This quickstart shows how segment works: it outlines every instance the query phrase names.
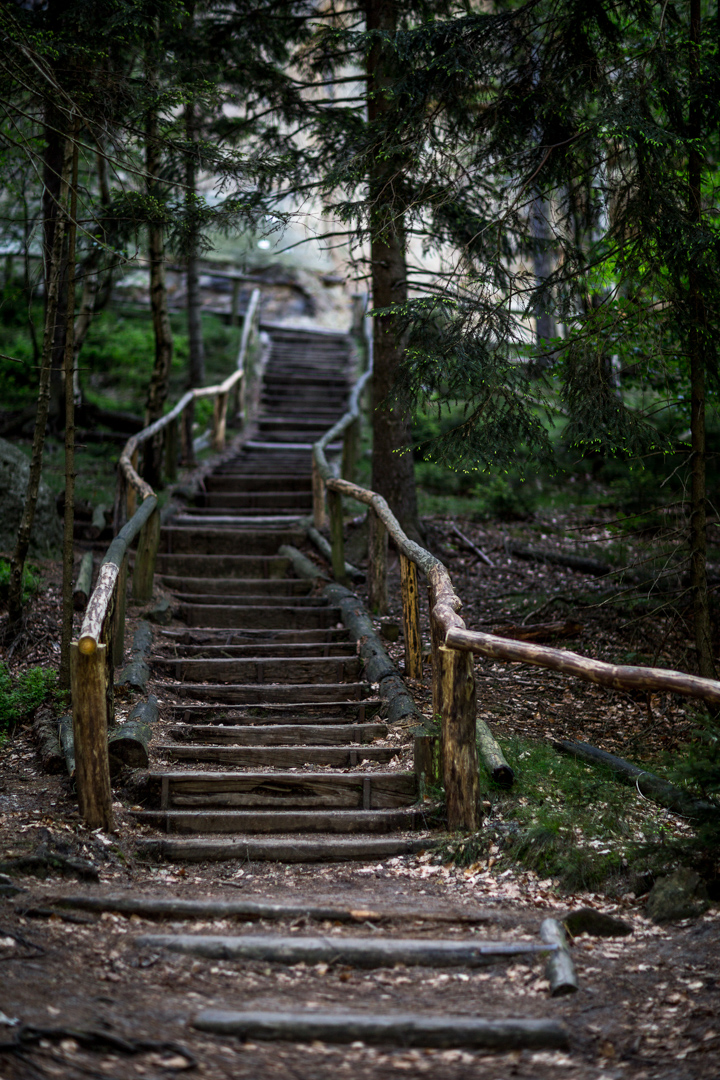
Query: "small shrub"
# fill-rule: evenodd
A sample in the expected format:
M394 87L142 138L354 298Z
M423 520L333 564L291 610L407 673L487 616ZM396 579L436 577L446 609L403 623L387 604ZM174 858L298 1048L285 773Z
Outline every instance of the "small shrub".
M0 664L0 733L7 732L11 727L32 715L37 708L47 700L55 695L57 683L57 673L52 669L36 667L30 668L13 678L5 664Z
M23 603L39 592L41 585L41 577L39 569L31 564L26 564L24 568L22 588L22 595ZM0 558L0 602L6 602L8 598L11 570L11 562L5 558Z

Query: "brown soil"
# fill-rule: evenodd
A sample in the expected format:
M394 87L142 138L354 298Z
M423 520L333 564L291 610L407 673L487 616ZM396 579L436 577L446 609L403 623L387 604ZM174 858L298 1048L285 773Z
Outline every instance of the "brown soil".
M79 821L70 783L64 777L42 775L29 727L19 727L2 748L0 763L0 856L6 858L39 850L85 857L97 865L100 883L80 883L57 877L16 879L25 891L0 902L0 1078L154 1078L177 1075L189 1062L164 1044L125 1053L101 1043L87 1047L77 1031L108 1033L129 1040L181 1044L197 1059L192 1075L213 1078L289 1076L316 1080L345 1075L355 1078L433 1075L441 1078L611 1080L717 1080L719 1047L720 915L715 909L700 919L658 928L644 918L642 902L629 895L614 903L597 894L561 896L553 884L518 868L500 872L485 864L465 869L439 864L430 853L387 860L379 864L300 866L209 864L173 866L138 863L134 855L135 827L118 787L115 834L89 833ZM201 961L140 950L135 939L155 926L169 932L276 932L468 937L468 926L414 920L403 912L483 909L495 918L476 932L483 938L536 939L540 920L582 906L614 912L633 924L632 936L614 939L577 938L573 948L581 989L573 998L550 999L541 963L514 963L480 971L399 968L366 972L351 969ZM314 1009L561 1018L569 1028L568 1052L517 1052L491 1056L465 1051L418 1051L350 1046L245 1043L201 1034L191 1027L194 1015L207 1006L244 1009ZM502 528L460 523L460 528L498 564L491 570L464 553L450 558L450 529L439 518L435 524L470 628L518 621L558 593L570 601L530 615L528 623L562 614L584 624L582 639L561 644L604 659L624 660L629 652L687 668L688 627L655 619L640 623L612 608L587 606L589 594L606 586L568 571L506 557L500 543ZM538 669L480 661L477 666L480 705L498 735L577 737L638 760L647 760L688 740L693 725L692 709L675 698L639 698L565 680ZM356 927L293 923L149 923L133 917L47 914L53 896L118 892L132 895L325 901L354 907L364 903L398 914L394 921ZM57 568L45 563L52 584L31 606L26 634L10 658L10 667L56 663L59 619ZM25 1048L9 1047L22 1024L46 1028L41 1042ZM428 686L414 685L420 707L430 714ZM393 604L400 590L391 579Z

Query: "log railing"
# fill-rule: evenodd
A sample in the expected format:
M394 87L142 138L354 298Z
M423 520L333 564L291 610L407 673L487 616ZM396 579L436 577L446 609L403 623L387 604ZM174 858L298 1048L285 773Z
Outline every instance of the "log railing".
M242 415L244 426L250 421L256 397L250 351L251 339L258 332L260 291L254 289L245 315L235 370L221 384L189 390L170 412L129 439L119 458L116 519L128 519L112 541L100 567L97 583L87 604L78 639L71 644L71 681L77 786L80 814L90 827L112 828L112 810L107 742L107 732L114 719L114 668L123 661L128 568L130 545L138 538L132 578L132 599L142 602L152 598L154 572L160 536L160 518L156 493L141 474L140 451L151 440L160 447L160 459L164 461L166 478L176 479L179 445L192 437L184 420L187 410L199 399L213 397L212 447L220 453L225 445L228 412ZM182 457L186 461L192 457L189 446L184 445Z
M369 507L368 591L370 608L375 614L387 613L387 562L388 540L391 536L400 557L406 676L417 679L422 678L422 657L419 624L417 569L423 572L427 582L430 617L433 717L441 720L439 754L424 745L421 759L432 763L445 788L448 828L474 830L478 823L478 742L484 759L498 779L512 775L486 725L477 719L476 692L472 653L503 661L536 665L614 689L670 692L703 700L710 705L720 706L720 682L673 670L610 664L567 651L468 630L459 613L462 605L444 563L407 537L383 497L352 482L345 462L354 460L347 444L357 445L361 396L371 377L369 369L354 386L347 413L313 446L313 513L316 529L325 526L325 499L329 510L333 574L337 580L345 582L342 497L349 497ZM342 477L336 477L328 463L325 450L342 435L344 439Z

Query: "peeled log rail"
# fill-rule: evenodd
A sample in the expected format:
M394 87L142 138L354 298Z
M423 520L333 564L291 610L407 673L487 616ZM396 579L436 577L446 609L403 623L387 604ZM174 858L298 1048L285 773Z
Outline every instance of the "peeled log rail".
M233 1012L212 1009L199 1013L192 1025L198 1030L221 1035L231 1035L248 1040L340 1043L345 1044L359 1041L366 1044L408 1048L416 1047L439 1048L460 1046L501 1052L524 1049L560 1049L568 1046L568 1033L564 1026L555 1020L500 1019L489 1020L466 1017L439 1017L414 1014L375 1015L364 1013L333 1013Z
M453 627L446 633L446 644L456 649L471 651L495 659L513 662L522 662L572 675L586 681L615 689L669 692L701 699L712 704L720 704L720 682L680 672L648 667L616 665L587 658L573 652L522 642L518 642L479 632Z
M546 965L546 976L550 985L551 996L555 997L568 995L577 992L578 988L577 977L569 949L565 932L561 924L553 918L544 919L540 928L540 936L546 944L557 946L557 950L549 956Z
M392 967L398 965L432 967L481 967L522 957L531 957L557 951L558 945L504 942L454 941L450 940L304 937L276 935L177 935L149 934L136 938L136 946L141 949L161 949L216 960L245 960L272 962L288 965L298 964L337 963L362 968Z
M602 765L610 769L618 779L633 785L643 796L656 802L675 813L689 817L703 817L712 813L720 815L720 806L698 799L658 776L613 755L585 743L564 740L554 741L550 744L558 751L572 756L589 764Z
M448 911L437 912L422 910L413 911L401 910L386 911L366 908L361 906L347 908L300 903L278 903L247 901L190 900L169 898L112 896L101 897L91 896L60 897L53 900L54 907L102 913L107 912L161 919L204 919L211 920L228 918L277 920L307 918L319 921L347 922L382 921L401 919L479 924L494 921L494 916L488 912Z

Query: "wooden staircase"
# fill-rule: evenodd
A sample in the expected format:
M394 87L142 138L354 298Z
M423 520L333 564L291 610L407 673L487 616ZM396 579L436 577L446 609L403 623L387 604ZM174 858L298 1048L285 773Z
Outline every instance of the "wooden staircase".
M355 645L342 625L340 612L314 593L312 583L292 577L290 561L276 554L282 544L300 544L305 536L297 521L311 510L311 445L346 409L351 344L345 335L283 330L274 332L264 381L257 437L207 479L205 495L163 529L157 571L164 586L173 591L186 631L164 631L159 638L153 664L172 723L167 737L151 751L158 762L150 773L151 808L135 813L138 820L164 835L144 838L143 849L173 859L248 858L293 861L385 857L425 846L414 772L389 767L399 748L388 739L389 728L378 716L382 705L364 682Z

